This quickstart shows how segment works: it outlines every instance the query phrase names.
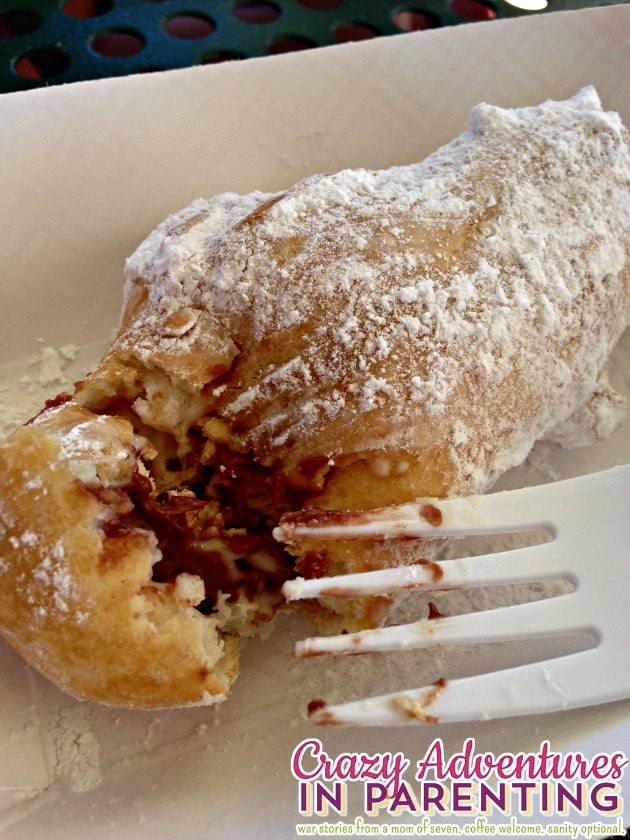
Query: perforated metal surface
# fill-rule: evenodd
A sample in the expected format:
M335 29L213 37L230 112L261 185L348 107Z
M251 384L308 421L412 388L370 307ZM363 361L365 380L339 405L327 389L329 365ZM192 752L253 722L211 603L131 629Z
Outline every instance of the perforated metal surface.
M585 2L581 0L549 0L545 10L525 11L500 0L417 0L407 3L378 0L297 0L213 2L209 0L12 0L0 3L0 93L68 82L190 66L205 63L265 55L428 28L612 3L606 2Z

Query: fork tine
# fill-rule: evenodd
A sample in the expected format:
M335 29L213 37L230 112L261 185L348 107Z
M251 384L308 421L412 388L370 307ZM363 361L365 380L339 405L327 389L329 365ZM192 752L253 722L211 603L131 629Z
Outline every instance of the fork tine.
M277 541L290 543L306 539L325 540L414 537L459 537L483 534L544 530L554 535L555 527L549 515L548 503L553 501L547 488L541 485L534 495L524 496L523 491L506 491L480 496L471 496L446 499L424 498L412 503L361 511L341 511L322 509L310 509L284 514L272 534Z
M562 607L575 596L571 593L536 602L515 605L462 615L432 619L424 619L408 624L392 626L333 636L307 638L296 643L295 654L301 658L332 654L353 655L367 653L424 648L446 644L451 645L503 642L571 634L589 630L590 626L581 616L579 610L565 611Z
M440 561L423 561L410 565L324 578L296 578L285 583L282 592L287 601L324 597L335 597L346 598L360 596L396 594L414 589L431 590L442 590L528 582L562 578L574 582L575 574L564 565L559 565L556 556L551 550L552 542L468 558Z
M527 641L545 636L554 638L586 632L595 640L592 647L540 662L455 680L339 705L313 700L308 709L313 722L322 725L395 725L480 720L557 711L621 700L630 696L630 672L623 665L623 647L630 634L630 617L618 587L627 588L627 549L630 536L629 496L630 464L593 474L537 487L463 500L440 501L435 520L443 513L442 524L432 525L417 503L401 508L352 513L306 510L287 519L282 533L290 542L305 537L333 539L426 535L429 528L440 528L440 535L546 530L553 538L552 542L490 555L345 576L288 582L286 594L289 599L392 594L410 588L443 589L561 578L574 584L574 592L527 604L505 606L495 610L445 618L334 638L317 638L298 643L297 652L306 657L330 652L355 653L441 644L481 644L506 640Z
M594 700L588 689L591 679L605 679L606 674L598 666L597 648L553 659L484 674L452 680L440 680L429 686L337 705L330 705L320 701L311 702L309 717L316 725L393 726L474 721L559 711L596 703L611 702L625 697L624 690L614 686Z

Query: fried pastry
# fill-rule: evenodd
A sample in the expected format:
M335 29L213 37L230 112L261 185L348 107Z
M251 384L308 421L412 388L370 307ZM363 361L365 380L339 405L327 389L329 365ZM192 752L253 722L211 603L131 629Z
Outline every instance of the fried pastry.
M0 446L0 631L26 661L78 698L147 709L223 700L237 672L238 638L253 634L282 607L281 584L288 579L384 567L431 557L440 546L424 541L278 545L271 532L284 512L312 507L346 511L487 490L501 473L523 461L536 440L547 436L574 445L608 434L622 418L624 400L605 381L605 362L629 318L630 165L626 133L617 115L605 112L590 87L569 100L510 110L482 104L472 111L467 131L421 163L380 171L352 170L313 176L280 193L227 194L196 202L159 225L127 261L122 318L117 336L96 368L69 394L60 395ZM304 608L321 632L359 629L383 622L391 605L387 598L359 598L339 603L330 598Z

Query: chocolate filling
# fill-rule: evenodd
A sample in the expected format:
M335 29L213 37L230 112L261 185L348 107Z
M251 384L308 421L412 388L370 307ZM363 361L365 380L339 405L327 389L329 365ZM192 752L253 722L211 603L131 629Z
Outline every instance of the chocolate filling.
M139 481L130 490L130 495L145 524L155 533L162 558L153 568L153 579L158 582L171 582L182 572L199 576L204 581L206 598L198 608L203 612L210 612L215 608L220 592L235 600L241 593L251 602L266 592L272 605L281 603L280 591L284 582L294 575L291 558L270 536L270 527L263 528L263 523L255 518L248 528L224 528L208 501L195 496L166 494L153 498L149 481L138 476ZM229 512L234 515L236 511L232 508Z
M206 597L197 608L206 615L216 610L221 595L230 603L242 597L256 606L251 617L256 622L255 612L270 617L284 601L281 593L282 583L296 575L294 559L270 534L283 512L301 507L309 491L303 486L297 488L287 478L257 464L249 453L236 452L225 445L212 442L209 456L201 424L190 429L188 437L188 452L177 452L173 439L158 438L152 431L135 422L136 431L153 439L161 454L145 465L153 480L136 471L132 483L124 488L133 504L133 512L121 517L107 531L108 536L128 528L145 528L155 533L162 558L153 567L152 580L164 583L173 582L181 572L196 575L204 581Z

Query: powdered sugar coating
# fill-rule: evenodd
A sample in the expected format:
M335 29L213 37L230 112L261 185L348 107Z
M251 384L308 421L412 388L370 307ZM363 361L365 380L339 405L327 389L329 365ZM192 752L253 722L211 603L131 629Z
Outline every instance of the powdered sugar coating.
M568 101L510 110L483 104L472 110L468 131L421 163L382 171L350 170L309 178L284 193L220 196L200 201L163 223L127 262L127 302L142 284L149 296L136 323L118 344L150 366L160 354L183 356L201 341L212 344L228 370L206 407L239 429L261 459L299 460L316 437L332 457L343 449L332 426L352 430L358 451L427 452L427 437L448 454L466 489L482 489L494 475L523 460L535 440L567 420L591 395L612 346L628 319L623 277L630 218L628 150L619 116L603 112L595 90L587 88ZM485 458L484 442L499 437L503 444ZM488 406L488 396L503 405L502 417Z

